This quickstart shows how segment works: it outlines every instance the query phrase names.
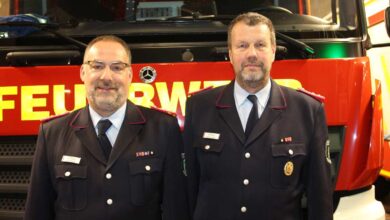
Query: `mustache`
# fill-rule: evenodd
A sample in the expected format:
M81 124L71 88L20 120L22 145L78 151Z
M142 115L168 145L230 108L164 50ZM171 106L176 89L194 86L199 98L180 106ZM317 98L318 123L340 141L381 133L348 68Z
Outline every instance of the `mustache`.
M262 68L264 67L264 63L262 62L245 62L240 66L244 67L251 66L256 66Z
M253 66L259 67L262 68L264 67L264 63L260 60L256 58L258 57L251 56L249 57L242 63L242 67Z
M97 82L96 82L94 86L95 88L108 89L117 89L117 85L114 83L110 81L99 81Z

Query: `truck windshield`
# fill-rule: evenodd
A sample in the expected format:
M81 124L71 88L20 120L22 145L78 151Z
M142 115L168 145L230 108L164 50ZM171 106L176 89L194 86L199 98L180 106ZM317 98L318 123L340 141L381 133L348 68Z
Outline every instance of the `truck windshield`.
M181 1L141 0L137 1L121 0L10 0L2 2L0 9L2 28L0 27L0 38L19 37L23 34L10 35L4 27L4 22L21 21L34 19L37 23L46 23L55 24L61 29L67 29L66 35L79 35L83 25L90 23L127 23L122 25L134 23L168 22L207 20L219 21L226 24L239 13L250 11L256 11L270 18L279 32L290 33L296 38L309 38L314 36L301 33L322 32L321 36L326 38L351 37L358 35L359 22L356 2L348 0L249 0L242 1L232 0L187 0ZM110 26L106 26L103 31L101 25L95 25L101 35L106 30L110 33ZM122 30L113 34L127 34L128 30ZM70 30L78 28L74 33ZM94 28L87 25L89 29Z

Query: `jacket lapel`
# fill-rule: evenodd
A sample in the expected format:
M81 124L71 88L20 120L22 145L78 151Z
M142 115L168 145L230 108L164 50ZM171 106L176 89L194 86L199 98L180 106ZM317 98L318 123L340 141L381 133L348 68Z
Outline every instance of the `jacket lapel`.
M127 149L129 145L138 134L143 127L146 122L146 118L138 107L129 101L127 103L126 113L123 124L120 129L115 143L109 158L106 170L110 168L119 157L125 149Z
M216 108L217 108L219 113L223 119L228 125L233 132L242 144L246 143L245 142L245 136L244 131L241 124L235 104L233 91L234 87L234 81L233 81L227 85L221 92L217 98L216 104Z
M82 143L93 156L94 157L99 161L104 164L106 164L106 160L97 140L97 136L92 124L92 122L90 118L88 107L85 107L78 112L72 120L71 119L70 125L74 130L76 135Z
M247 146L251 143L264 132L268 129L271 124L281 115L282 111L286 109L287 107L287 103L283 92L280 86L276 84L272 79L271 81L271 92L269 100L260 118L255 126L252 131L248 139L245 144Z

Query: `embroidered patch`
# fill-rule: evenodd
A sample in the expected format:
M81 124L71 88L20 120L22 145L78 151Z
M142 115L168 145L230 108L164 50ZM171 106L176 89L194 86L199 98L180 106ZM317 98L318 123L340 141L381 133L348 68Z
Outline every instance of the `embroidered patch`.
M333 164L332 163L330 155L330 140L327 140L326 143L325 149L326 159L329 164Z

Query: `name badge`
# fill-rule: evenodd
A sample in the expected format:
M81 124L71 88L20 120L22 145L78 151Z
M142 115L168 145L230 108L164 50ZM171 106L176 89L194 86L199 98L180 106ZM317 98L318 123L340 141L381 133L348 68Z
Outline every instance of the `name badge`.
M136 152L136 157L142 157L153 156L154 155L154 151L138 151L140 152Z
M61 161L62 162L66 162L76 164L80 164L81 158L79 157L64 155L63 154Z
M219 133L205 132L204 131L203 138L208 139L219 140L220 136L220 135Z

